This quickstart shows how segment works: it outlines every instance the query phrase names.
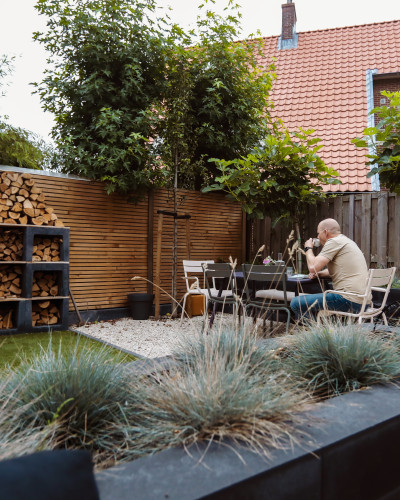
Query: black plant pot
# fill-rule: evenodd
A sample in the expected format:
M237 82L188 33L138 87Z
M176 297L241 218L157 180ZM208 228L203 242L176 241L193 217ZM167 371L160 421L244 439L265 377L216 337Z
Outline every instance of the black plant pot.
M138 320L147 320L151 314L152 310L154 295L145 293L133 293L128 295L128 303L131 315L133 319Z
M384 311L388 319L389 323L393 322L393 324L397 324L398 320L400 317L400 289L396 288L391 288L388 295L386 305ZM382 299L384 294L380 292L373 292L373 301L375 305L381 304Z

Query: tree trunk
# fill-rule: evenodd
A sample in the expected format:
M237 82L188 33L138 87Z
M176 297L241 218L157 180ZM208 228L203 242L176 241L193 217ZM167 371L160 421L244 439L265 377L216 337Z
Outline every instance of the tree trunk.
M175 215L173 223L173 248L172 283L172 293L171 291L172 299L171 309L172 311L172 317L176 317L177 305L176 275L177 273L177 257L178 235L178 221ZM175 163L174 182L173 191L174 213L177 214L177 195L178 173L178 159L176 153L175 158Z
M297 239L299 246L298 251L297 249L296 268L297 266L296 272L300 274L302 273L302 255L301 250L300 250L302 246L300 229L298 220L296 220L295 223L295 227Z

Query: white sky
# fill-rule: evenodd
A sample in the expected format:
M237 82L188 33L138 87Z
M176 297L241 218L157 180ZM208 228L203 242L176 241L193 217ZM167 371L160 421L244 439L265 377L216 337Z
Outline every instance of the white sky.
M0 0L1 14L0 45L0 54L17 55L14 74L8 80L10 84L6 89L6 97L0 97L0 115L8 115L11 123L37 133L47 140L53 123L52 115L42 111L39 96L31 94L33 88L28 83L41 80L46 63L46 53L40 44L32 41L32 33L45 27L45 19L38 15L34 8L35 0ZM298 32L400 19L400 0L295 0ZM238 0L242 7L243 38L260 29L262 36L279 35L281 30L281 5L286 0ZM197 14L198 0L156 0L159 6L170 6L174 9L170 15L175 22L184 26L193 25ZM220 13L228 0L216 0L214 9Z

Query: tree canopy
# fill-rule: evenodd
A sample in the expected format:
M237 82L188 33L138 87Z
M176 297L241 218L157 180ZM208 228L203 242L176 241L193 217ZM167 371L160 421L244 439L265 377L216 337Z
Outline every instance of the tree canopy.
M225 17L218 16L204 5L195 30L187 33L166 18L160 18L154 0L114 0L108 3L97 0L38 0L36 7L40 14L47 16L47 31L33 35L51 55L44 80L37 86L44 108L57 116L52 135L61 153L62 168L66 171L107 182L109 191L117 190L128 193L138 192L170 182L178 169L180 187L201 187L215 177L216 168L206 160L211 157L233 158L248 153L261 138L260 116L269 117L268 95L274 76L272 67L261 72L256 66L257 42L238 43L240 16L232 2Z
M60 151L62 167L64 171L83 175L88 178L107 181L109 191L136 192L159 183L160 171L151 167L151 149L149 141L154 131L154 104L159 100L165 85L165 45L167 41L158 19L152 20L155 8L153 0L134 2L126 0L101 1L81 0L38 0L36 7L39 13L47 16L47 32L33 34L34 38L43 44L50 54L44 80L36 86L45 109L55 114L56 122L52 135Z
M376 127L370 127L363 130L364 138L355 138L352 142L358 147L369 147L371 152L365 156L370 159L366 164L372 168L366 177L370 177L378 173L381 184L393 192L400 195L400 92L389 92L383 91L382 95L386 97L389 101L389 105L374 108L369 114L377 114L380 120Z
M198 16L197 28L194 32L197 42L191 46L175 47L168 68L168 93L162 104L163 119L160 123L160 135L163 139L160 153L166 164L170 164L179 157L181 161L179 178L181 186L198 189L210 183L218 173L214 165L208 162L208 158L215 157L230 160L247 153L260 142L265 133L264 124L270 121L270 112L272 105L269 101L269 94L275 77L273 64L266 68L260 69L256 56L261 50L261 40L237 41L240 35L240 12L233 5L228 16L222 17L207 9ZM179 128L179 141L173 136Z
M294 222L298 221L307 205L314 204L326 196L323 190L322 184L336 184L341 182L337 179L338 173L334 169L327 167L317 153L321 149L320 139L312 136L314 130L302 130L291 133L276 122L271 132L265 136L261 145L253 150L250 154L228 161L224 159L212 159L221 173L214 184L204 189L205 192L212 191L223 191L227 193L228 197L241 203L244 211L252 217L263 218L267 215L273 218L286 218Z

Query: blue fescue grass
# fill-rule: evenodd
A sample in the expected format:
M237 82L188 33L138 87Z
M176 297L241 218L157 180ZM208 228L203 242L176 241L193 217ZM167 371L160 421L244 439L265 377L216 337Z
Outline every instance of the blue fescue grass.
M369 332L360 325L326 322L320 325L312 323L308 328L294 336L286 355L288 355L286 362L287 368L295 379L302 380L306 388L314 395L322 398L335 396L352 390L356 390L380 382L387 382L400 375L400 355L392 340L387 340Z
M300 411L307 409L312 395L326 397L391 379L400 372L400 355L394 338L384 339L372 336L355 325L330 324L312 325L307 330L286 338L279 349L278 338L272 343L259 340L251 329L242 329L236 326L215 328L207 335L195 332L185 337L166 371L144 376L133 375L122 365L112 364L106 350L94 350L89 347L72 349L66 356L50 347L39 356L10 370L0 387L0 437L0 457L7 456L15 443L21 452L64 447L90 449L97 467L106 467L118 462L152 454L176 446L188 447L199 442L245 445L267 457L273 449L285 447L296 441L298 423L305 418Z
M187 337L179 352L175 353L176 366L167 373L148 378L143 389L145 396L142 402L142 420L129 430L134 441L135 452L139 455L157 452L164 448L176 446L187 446L200 441L245 444L264 455L268 455L272 449L287 445L295 438L294 423L300 421L299 412L308 398L280 368L280 362L271 351L261 345L254 336L241 330L221 329L208 335L194 334L193 338Z
M69 353L61 354L61 347L54 351L51 346L33 359L22 361L18 367L8 372L0 396L0 401L6 411L19 411L19 425L15 428L15 437L31 428L43 431L53 430L53 436L47 447L52 448L56 447L85 448L91 450L102 461L104 456L117 458L124 445L124 434L119 428L125 421L125 409L128 405L135 406L135 395L131 390L127 374L122 365L113 364L106 348L99 350L87 345L80 349L78 341L76 345Z

